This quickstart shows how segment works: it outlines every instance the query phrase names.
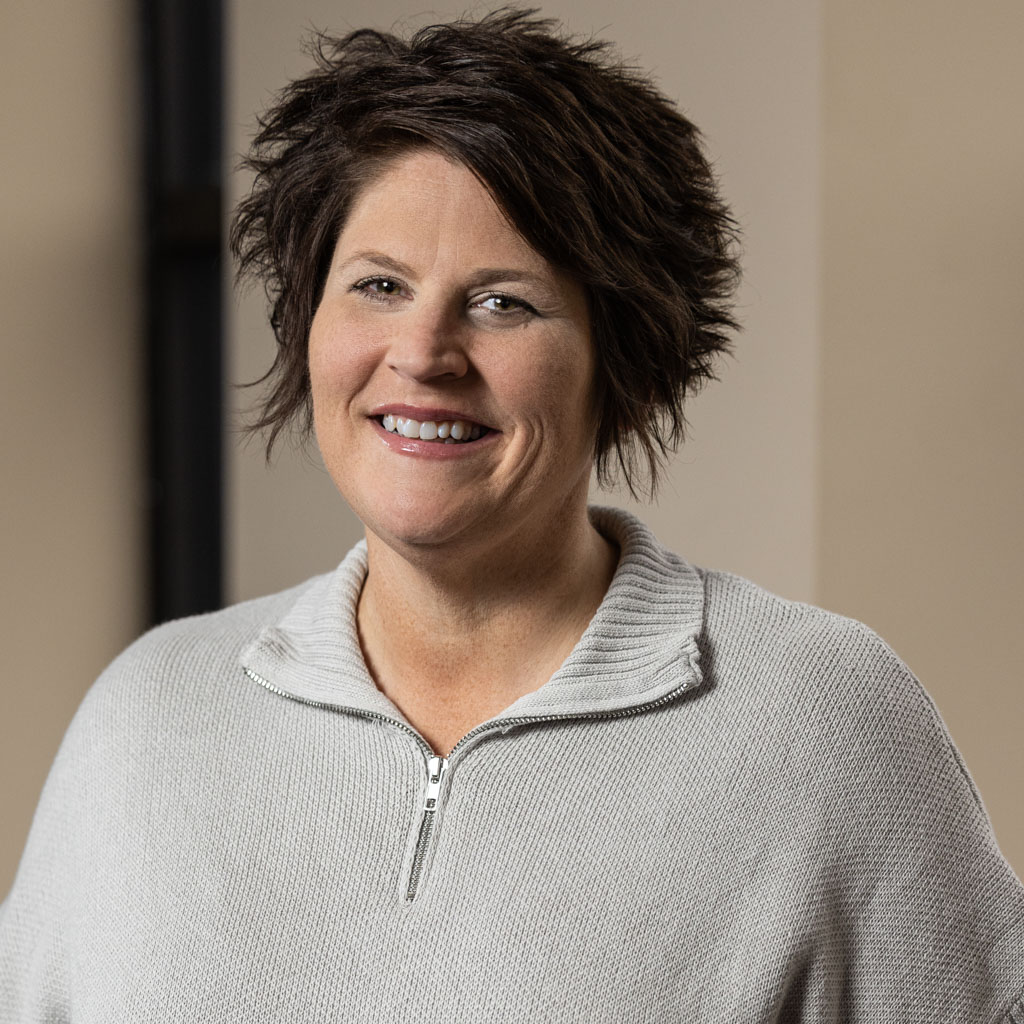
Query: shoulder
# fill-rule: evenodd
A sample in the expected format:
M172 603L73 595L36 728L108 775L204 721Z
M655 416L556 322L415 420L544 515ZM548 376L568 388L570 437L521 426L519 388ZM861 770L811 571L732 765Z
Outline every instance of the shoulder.
M176 685L187 686L194 681L237 669L239 654L261 630L278 622L304 594L327 578L330 574L312 578L281 592L242 602L217 611L170 621L153 628L136 640L113 661L96 683L99 691L117 691L122 688L134 689L173 681Z
M891 650L869 627L855 620L806 603L783 598L740 576L716 570L699 569L704 582L706 606L705 615L708 631L729 636L732 642L757 648L761 652L774 649L792 651L797 646L810 656L826 652L830 655L848 651L858 656L868 650L893 656Z
M894 798L900 783L927 794L940 783L949 794L956 792L980 811L981 800L932 698L908 666L876 632L863 623L808 604L784 599L741 577L723 572L700 570L705 583L705 624L702 639L702 658L723 702L758 730L769 729L776 738L784 734L791 749L798 752L804 769L821 781L844 789L851 784L887 788Z
M325 577L316 577L286 591L233 605L219 611L170 621L148 631L118 655L92 684L69 727L54 769L123 761L138 763L150 753L190 739L210 743L223 722L252 703L255 689L243 676L238 655L262 629L278 621L306 593Z
M836 699L871 696L877 698L892 686L917 699L925 695L910 670L878 634L861 622L812 605L782 598L741 577L718 571L700 570L705 585L705 608L703 638L711 657L722 664L755 673L762 684L772 684L829 694Z
M284 592L241 603L216 612L167 622L147 632L116 657L92 684L68 728L50 772L36 815L32 857L49 844L73 853L86 864L98 836L108 834L97 823L119 822L126 829L135 821L151 822L152 806L214 778L228 778L240 765L257 763L278 726L265 692L246 679L239 663L239 654L266 625L275 623L323 577L317 577Z
M659 656L696 644L707 714L718 708L735 729L781 728L785 722L821 729L833 722L854 732L858 727L871 728L871 718L886 712L907 712L935 725L938 721L934 706L907 666L875 632L861 623L808 604L782 598L748 580L733 574L695 567L663 546L637 517L618 509L592 508L592 522L621 546L620 566L604 604L614 607L614 622L634 646L656 645ZM889 716L895 724L901 714Z

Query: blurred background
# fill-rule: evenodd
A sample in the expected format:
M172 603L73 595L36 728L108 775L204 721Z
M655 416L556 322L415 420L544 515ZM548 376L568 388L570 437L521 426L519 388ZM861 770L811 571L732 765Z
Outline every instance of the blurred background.
M819 604L867 622L890 642L932 693L979 786L1005 854L1024 875L1024 698L1024 400L1024 6L1013 0L958 5L916 0L692 0L685 4L560 0L542 8L575 31L613 40L627 61L649 70L702 130L745 237L744 331L721 377L691 404L691 435L656 503L641 511L665 542L696 563L738 572L787 597ZM10 885L48 767L78 703L102 667L149 624L281 588L334 566L361 532L313 454L283 444L270 467L237 428L254 395L233 385L262 375L274 353L261 293L233 294L222 242L230 207L250 184L235 168L261 111L285 82L310 67L299 43L311 28L416 26L462 13L396 1L84 0L72 5L6 4L0 34L0 86L3 90L0 467L3 484L0 597L4 660L0 747L0 897ZM631 506L621 495L604 493L594 500Z

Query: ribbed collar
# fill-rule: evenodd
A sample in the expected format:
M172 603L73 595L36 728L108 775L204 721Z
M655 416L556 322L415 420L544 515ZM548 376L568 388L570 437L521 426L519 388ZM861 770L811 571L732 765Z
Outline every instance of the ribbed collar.
M615 713L657 701L678 690L692 689L701 683L697 642L703 618L703 580L694 568L661 545L639 518L616 508L590 507L590 517L596 528L619 545L621 555L612 582L598 611L563 665L541 688L523 696L494 719L549 716L562 717ZM357 602L367 571L367 549L362 541L351 550L335 572L313 580L278 624L263 629L255 642L242 653L241 665L283 695L306 701L380 715L406 722L397 708L375 685L363 660L356 629Z

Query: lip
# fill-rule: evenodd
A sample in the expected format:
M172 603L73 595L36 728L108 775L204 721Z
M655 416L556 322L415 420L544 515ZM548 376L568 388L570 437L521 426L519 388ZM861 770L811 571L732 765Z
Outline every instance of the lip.
M372 417L369 421L372 428L385 446L396 453L408 456L438 460L446 460L470 458L489 449L500 435L500 431L490 430L475 441L467 443L447 444L408 438L385 430L377 418ZM412 415L412 413L398 413L395 409L408 407L389 407L384 410L399 415ZM452 418L468 419L463 416L456 416Z
M427 421L453 421L458 420L482 427L486 427L490 432L498 433L496 429L486 422L467 413L446 408L434 407L419 407L397 403L381 404L368 413L369 418L377 418L389 414L415 419L420 422Z

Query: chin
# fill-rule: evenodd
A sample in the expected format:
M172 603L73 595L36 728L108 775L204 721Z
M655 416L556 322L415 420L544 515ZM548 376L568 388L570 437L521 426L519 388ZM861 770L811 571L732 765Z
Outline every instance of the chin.
M428 501L404 501L398 496L393 496L386 508L366 509L365 516L356 510L365 527L392 548L412 548L427 549L457 542L472 530L474 518L462 507L455 508L435 498Z

